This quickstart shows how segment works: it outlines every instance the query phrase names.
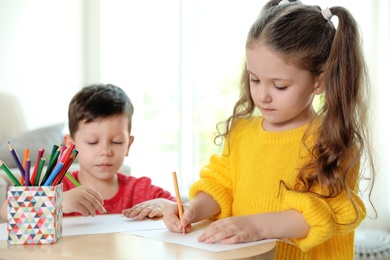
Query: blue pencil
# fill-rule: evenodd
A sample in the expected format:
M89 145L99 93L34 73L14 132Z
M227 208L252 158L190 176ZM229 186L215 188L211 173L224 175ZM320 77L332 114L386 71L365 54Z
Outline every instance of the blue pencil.
M62 162L58 162L51 173L50 174L50 175L44 183L43 186L50 186L54 180L57 175L60 171L64 164Z

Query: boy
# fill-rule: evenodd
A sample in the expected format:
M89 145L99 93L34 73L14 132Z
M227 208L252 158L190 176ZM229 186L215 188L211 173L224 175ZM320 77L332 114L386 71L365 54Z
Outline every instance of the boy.
M128 154L130 147L134 140L131 133L133 106L129 98L122 89L114 85L97 84L85 87L74 96L69 105L68 116L69 134L64 136L64 144L68 146L73 143L78 152L77 159L80 166L79 171L71 172L72 176L82 185L77 186L65 177L62 181L63 185L63 210L64 216L78 215L89 216L107 213L123 213L126 217L142 219L148 217L161 217L165 206L170 203L175 204L175 199L169 192L151 184L151 180L146 177L138 178L122 174L117 172L123 163L124 159ZM7 202L1 209L1 217L6 219Z

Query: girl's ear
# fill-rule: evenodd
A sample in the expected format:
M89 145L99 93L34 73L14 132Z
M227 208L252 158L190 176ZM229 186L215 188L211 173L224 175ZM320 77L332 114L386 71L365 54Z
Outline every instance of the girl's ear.
M68 147L70 144L74 144L74 142L70 135L68 134L66 135L64 135L64 145Z
M326 87L325 89L323 74L320 74L317 78L314 84L314 88L313 93L316 95L322 94L325 91Z

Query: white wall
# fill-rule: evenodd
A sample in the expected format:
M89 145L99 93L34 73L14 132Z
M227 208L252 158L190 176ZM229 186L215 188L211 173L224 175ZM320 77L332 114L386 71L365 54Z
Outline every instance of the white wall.
M0 90L17 94L27 116L27 128L32 129L67 120L67 108L69 101L76 91L82 87L84 81L83 46L84 27L83 23L84 1L74 0L36 0L32 1L26 0L0 0Z

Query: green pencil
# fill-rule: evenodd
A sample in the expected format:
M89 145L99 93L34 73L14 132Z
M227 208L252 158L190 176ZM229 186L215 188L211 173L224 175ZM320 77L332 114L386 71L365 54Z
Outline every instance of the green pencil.
M68 172L64 175L76 186L80 186L80 183Z
M45 158L43 157L41 157L38 168L35 180L34 179L34 184L32 185L36 186L39 186L40 182L41 173L45 163Z
M59 156L61 150L61 146L57 146L56 144L57 149L50 157L48 165L46 169L46 172L40 184L42 185L42 184L46 182L46 181L49 177L54 167L57 163L57 160ZM54 150L54 147L53 148Z
M20 183L15 177L6 165L7 164L2 163L4 162L0 160L0 166L6 173L10 179L14 182L15 186L23 186Z

